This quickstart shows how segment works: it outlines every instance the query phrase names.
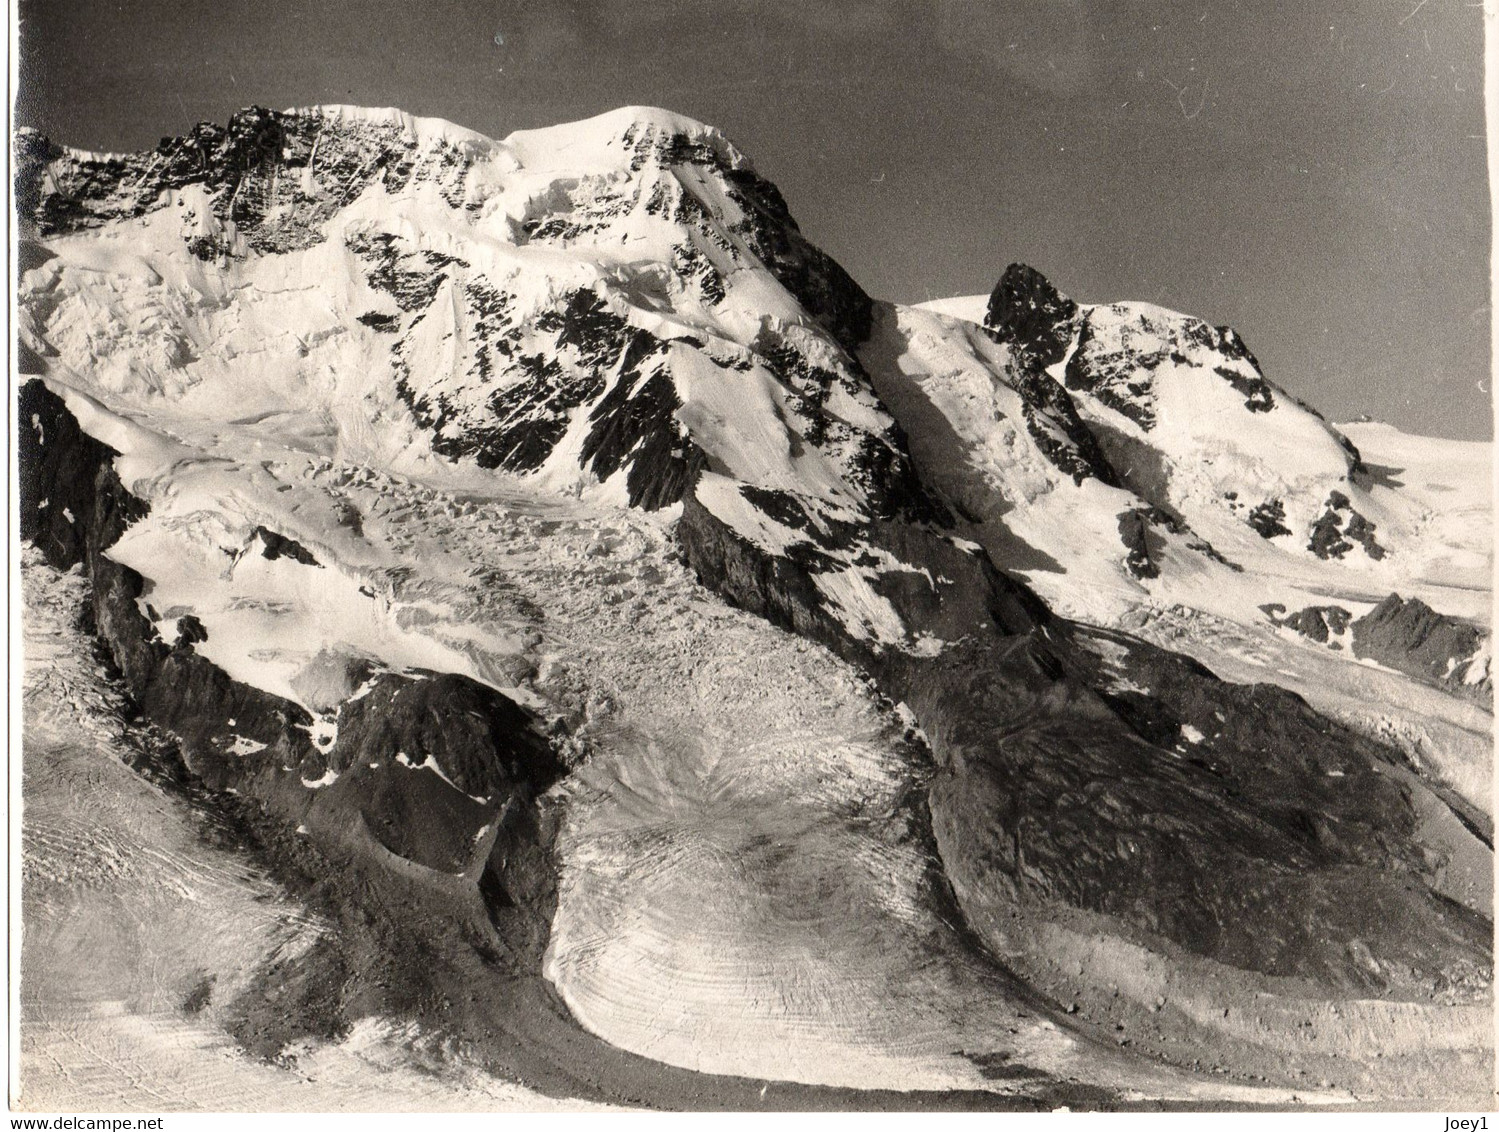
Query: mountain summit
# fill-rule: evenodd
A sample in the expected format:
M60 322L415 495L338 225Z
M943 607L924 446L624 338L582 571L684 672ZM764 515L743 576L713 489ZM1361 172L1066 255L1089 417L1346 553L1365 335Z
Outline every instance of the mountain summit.
M550 979L581 1026L652 1057L658 1004L679 994L709 1035L725 1010L745 1043L704 1038L718 1072L870 1087L900 1058L903 1087L989 1087L1015 1070L1037 1097L1068 1075L1163 1095L1198 1095L1184 1036L1206 1032L1259 1070L1304 1047L1300 1017L1347 1008L1451 1030L1474 1058L1491 970L1490 816L1485 812L1487 633L1457 595L1488 549L1433 518L1438 480L1409 485L1268 378L1236 332L1145 304L1076 303L1030 267L1010 266L976 320L876 301L801 233L780 194L719 131L665 111L634 108L498 141L397 111L322 107L281 112L253 108L137 155L86 155L25 132L17 139L24 232L19 334L31 380L21 390L23 532L56 568L88 571L92 622L132 696L212 788L242 791L323 847L488 918L467 928L511 972ZM824 1011L774 982L790 955L851 955L865 939L899 985L923 950L942 957L915 1054L872 1021L855 1041L837 1020L881 1008L838 998ZM1426 1055L1395 1040L1377 1067L1338 1037L1319 1053L1365 1089L1389 1073L1426 1081ZM1015 1010L1036 993L1049 1019L1008 1053L952 1055L998 1041L962 1001ZM755 936L682 952L698 982L661 958L695 931L683 909ZM843 1068L778 1061L790 1032L852 1043ZM1104 1013L1153 1026L1147 1045L1183 1074L1123 1057ZM1425 600L1398 633L1385 596L1398 589ZM1410 709L1393 719L1368 705L1368 680ZM702 1006L704 986L759 988ZM1223 1013L1219 1001L1255 1005L1256 1022ZM701 1069L692 1041L664 1058ZM715 633L680 636L709 607Z

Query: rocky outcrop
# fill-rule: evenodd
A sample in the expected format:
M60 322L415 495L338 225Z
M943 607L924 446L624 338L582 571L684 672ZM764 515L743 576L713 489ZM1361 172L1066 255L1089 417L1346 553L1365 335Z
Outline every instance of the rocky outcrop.
M1313 554L1336 559L1360 544L1374 560L1387 553L1365 511L1366 485L1353 479L1362 469L1358 450L1334 427L1269 380L1241 337L1233 329L1144 302L1082 304L1063 294L1033 268L1011 264L990 298L983 331L1010 352L999 360L1006 381L1020 394L1034 445L1080 484L1089 477L1126 489L1187 528L1214 530L1227 510L1268 540L1307 529Z
M1068 358L1063 380L1069 389L1085 391L1098 398L1100 402L1138 424L1145 432L1153 429L1156 423L1154 398L1149 374L1169 357L1165 347L1144 351L1131 351L1124 347L1101 347L1089 322L1084 320L1079 330L1075 348Z
M38 379L24 382L17 395L18 432L17 443L20 539L35 545L55 568L67 569L84 561L100 500L95 480L115 453L82 431L76 420ZM119 520L123 524L144 513L142 504L112 490L109 495L127 508Z
M20 485L21 530L58 570L81 566L91 581L91 605L87 613L143 715L178 735L191 766L208 772L241 737L262 748L266 764L297 768L312 749L307 733L312 718L298 705L235 682L193 650L192 634L180 634L172 645L161 639L141 608L146 586L139 574L109 557L107 551L129 525L148 514L148 505L125 489L112 464L117 453L81 431L65 404L39 380L30 380L18 392L18 411L23 422L20 454L27 471ZM62 537L50 515L53 497L67 497L75 507L71 538Z
M1195 663L1130 638L1098 634L1053 618L1025 588L995 572L984 557L908 527L874 527L870 540L953 585L935 596L915 585L890 591L911 628L950 643L932 655L857 641L821 606L809 570L742 540L689 497L680 526L684 552L705 583L734 602L827 645L871 673L884 693L915 711L941 768L928 800L943 864L969 922L1002 955L1013 942L1006 926L1019 909L1075 909L1112 917L1123 932L1141 932L1246 971L1309 979L1326 994L1429 994L1433 981L1478 990L1487 982L1489 926L1480 914L1452 904L1428 887L1434 875L1395 755L1318 715L1298 697L1277 687L1227 685Z
M1026 425L1036 445L1051 462L1079 483L1091 476L1110 486L1121 486L1120 477L1107 458L1097 438L1081 418L1065 388L1039 369L1030 355L1020 355L1022 370L1016 375L1015 388L1021 398Z
M1199 319L1123 304L1090 309L1080 318L1074 346L1067 359L1064 380L1069 389L1087 393L1149 433L1156 427L1157 402L1154 385L1155 374L1162 366L1192 365L1189 350L1217 360L1210 371L1243 395L1246 410L1263 413L1271 411L1277 403L1270 384L1260 373L1257 362L1231 328L1213 326Z
M874 520L860 530L862 545L909 567L889 569L877 583L881 595L911 630L956 639L972 628L990 632L997 625L1016 635L1054 620L1044 604L1022 585L997 571L982 552L961 548L938 530L900 521ZM869 671L880 671L894 655L850 634L846 625L831 611L813 579L824 566L815 554L770 555L735 532L693 496L686 499L677 532L688 562L706 584L734 604L758 614L777 625L825 645Z
M873 301L839 263L804 238L778 188L745 165L725 171L728 198L739 206L743 215L733 231L744 239L756 256L850 355L869 336L873 317Z
M1149 508L1136 508L1121 513L1118 517L1119 534L1126 551L1126 567L1135 578L1144 580L1159 577L1161 570L1155 559L1164 545L1162 538L1152 529L1155 524L1155 518Z
M1458 618L1438 613L1418 598L1406 599L1392 593L1369 612L1352 622L1352 649L1356 657L1367 658L1437 685L1491 708L1493 696L1488 654L1488 638L1477 626Z
M430 762L455 789L477 799L506 801L519 791L548 786L560 777L563 769L546 739L535 730L531 716L512 701L468 677L450 673L399 674L382 673L339 711L337 740L327 762L339 773L353 766L403 761L418 767Z
M295 540L263 526L256 526L251 533L252 541L258 540L260 544L260 553L267 560L274 560L284 557L301 564L321 568L321 565L311 551Z
M984 324L985 333L996 342L1010 347L1014 363L1013 386L1021 398L1027 428L1038 448L1056 466L1079 483L1091 476L1114 487L1120 484L1119 476L1110 464L1096 438L1080 417L1066 390L1046 371L1063 359L1075 330L1078 307L1073 300L1059 292L1041 273L1024 264L1009 264L991 296Z
M934 783L930 804L945 868L968 918L1001 955L1013 946L1009 919L1023 908L1044 916L1068 907L1109 916L1123 933L1140 932L1241 970L1306 979L1321 995L1420 995L1453 983L1478 993L1489 981L1488 924L1480 914L1454 906L1414 877L1431 879L1410 801L1383 752L1321 718L1296 696L1274 687L1226 685L1181 658L1113 636L1126 655L1089 672L1086 657L1057 647L1049 673L1033 647L966 648L930 667L912 664L912 701L945 771ZM1128 686L1106 682L1109 671L1127 674ZM1011 659L1022 655L1037 666L1031 673Z
M1376 539L1376 525L1353 507L1347 495L1339 491L1332 491L1328 497L1322 515L1313 523L1307 548L1319 558L1342 558L1358 544L1362 546L1368 557L1376 561L1384 558L1386 552Z
M254 106L235 113L226 125L200 123L184 136L163 139L154 150L135 154L93 154L61 148L33 130L19 130L16 141L16 183L18 210L45 237L145 215L166 207L186 190L199 191L206 213L183 237L193 255L207 260L236 252L236 236L256 252L271 253L308 247L326 239L320 224L375 181L396 192L415 179L434 181L449 198L462 203L464 178L475 153L450 142L427 148L399 115L353 117L319 109L282 112Z
M1353 617L1349 611L1339 606L1310 606L1286 616L1284 606L1274 602L1260 608L1277 624L1297 632L1318 644L1326 644L1335 649L1343 649L1342 641L1333 639L1345 636Z
M1285 511L1283 502L1279 499L1270 499L1251 507L1245 522L1262 537L1267 540L1291 534L1290 530L1285 524Z
M1061 360L1072 333L1071 323L1078 313L1077 303L1061 293L1039 271L1025 264L1012 263L1005 269L990 298L983 326L995 340L1032 359L1038 368L1043 369Z
M1339 650L1347 647L1357 659L1371 660L1492 710L1492 681L1489 669L1489 638L1478 626L1457 617L1440 614L1418 598L1406 600L1393 593L1358 619L1340 605L1309 606L1287 615L1284 606L1275 602L1260 607L1275 624L1291 629L1314 642Z

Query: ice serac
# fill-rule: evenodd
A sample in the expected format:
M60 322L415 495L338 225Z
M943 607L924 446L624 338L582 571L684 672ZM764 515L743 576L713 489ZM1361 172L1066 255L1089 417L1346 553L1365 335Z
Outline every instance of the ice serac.
M1420 677L1455 687L1483 701L1492 702L1489 640L1479 627L1457 618L1440 614L1418 598L1404 599L1398 594L1391 594L1366 614L1352 622L1352 649L1356 656L1366 657Z
M192 256L152 290L175 333L169 342L139 341L133 376L166 388L213 384L214 359L198 357L198 345L234 320L216 305L225 280L244 273L298 286L311 272L334 271L332 310L285 343L301 357L330 358L350 347L389 375L380 396L394 393L440 454L506 470L617 481L630 503L655 508L673 504L699 470L777 458L795 463L800 435L816 438L811 464L830 460L875 491L910 494L888 420L869 396L849 350L868 334L871 301L845 271L801 236L780 195L717 131L663 111L617 112L565 130L525 132L498 144L449 125L393 112L327 107L281 113L255 109L162 143L152 153L121 156L77 153L24 133L19 144L21 208L43 238L78 236L127 219L145 219L171 259ZM61 287L36 310L58 332L70 317L66 266ZM741 405L788 420L771 434L743 434ZM786 486L828 480L828 473L787 466ZM684 421L707 418L691 435Z
M41 256L23 277L20 336L47 380L25 386L20 423L41 478L27 497L26 531L65 565L83 552L94 580L96 623L146 711L175 729L213 781L253 781L311 828L441 883L475 884L527 955L546 942L550 788L568 770L520 700L546 700L532 663L489 615L503 588L408 536L409 563L381 560L364 525L407 523L355 485L398 474L456 489L421 497L460 514L474 486L660 514L711 591L849 659L915 714L939 767L927 800L932 832L961 911L983 942L1048 992L1051 948L1094 936L1134 947L1136 988L1162 956L1198 980L1181 1008L1192 1025L1224 1027L1205 1012L1215 981L1260 987L1279 1003L1368 997L1472 1007L1489 983L1491 926L1483 895L1460 887L1457 865L1488 853L1486 818L1415 774L1400 755L1271 684L1229 684L1178 652L1053 612L1187 583L1258 612L1264 582L1240 558L1282 554L1314 571L1397 568L1404 517L1339 433L1267 381L1236 334L1153 306L1076 304L1028 267L1006 270L981 326L876 302L799 232L781 196L717 130L663 111L634 108L498 141L392 111L250 110L136 156L87 156L23 134L19 198ZM78 461L95 470L92 495L59 483L59 469ZM1290 1049L1296 1036L1272 1027L1234 1039ZM55 517L53 492L90 535Z
M59 571L80 567L90 580L90 603L84 614L143 716L175 736L189 769L213 789L236 789L256 798L291 825L310 827L344 850L364 854L378 846L419 873L465 877L483 896L499 931L521 962L537 963L547 936L552 866L536 800L563 770L531 715L495 690L454 674L360 670L363 694L338 702L333 734L315 735L314 718L302 705L232 678L194 648L207 635L194 615L180 617L175 641L164 639L151 618L151 582L109 553L124 531L150 514L150 504L127 490L115 467L120 453L84 432L63 399L33 378L18 392L21 532Z

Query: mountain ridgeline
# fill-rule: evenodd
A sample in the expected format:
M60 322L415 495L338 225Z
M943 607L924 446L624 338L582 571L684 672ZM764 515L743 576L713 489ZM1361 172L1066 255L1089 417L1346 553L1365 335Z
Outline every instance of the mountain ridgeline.
M1040 981L1046 958L1038 925L1118 937L1200 969L1250 973L1281 997L1469 1001L1487 990L1491 967L1489 906L1452 886L1449 855L1491 846L1490 820L1390 747L1271 683L1226 683L1197 661L1113 628L1092 627L1051 610L1026 572L1067 580L1066 520L1021 521L1063 505L1097 516L1102 539L1085 547L1133 593L1204 577L1209 588L1249 584L1251 555L1275 553L1307 570L1391 570L1400 562L1399 519L1349 439L1269 380L1236 332L1145 304L1080 305L1027 266L1003 272L980 325L879 304L800 232L779 192L716 130L662 111L633 109L498 141L399 112L330 108L247 111L137 155L84 155L22 131L16 176L27 254L19 336L33 379L21 388L22 530L59 568L81 563L93 579L92 623L144 713L180 736L190 765L211 783L271 800L288 822L480 890L516 954L538 963L547 935L553 785L568 775L560 729L504 681L368 659L320 680L318 702L246 683L203 654L218 630L207 613L154 607L157 580L110 557L117 538L150 517L187 456L128 423L154 410L250 430L283 413L340 458L412 468L433 460L541 491L663 513L702 586L853 663L915 716L936 764L925 805L941 866L968 926L985 950ZM1431 631L1388 609L1376 619L1386 656L1403 632L1427 675L1487 678L1476 628ZM277 527L273 499L253 516L275 569L315 571L340 555L290 511ZM926 373L974 372L983 411L940 419L914 391ZM970 423L1007 439L991 470L963 471ZM432 769L418 792L392 785L398 758ZM913 342L958 360L917 367ZM107 318L96 313L101 278L113 289Z

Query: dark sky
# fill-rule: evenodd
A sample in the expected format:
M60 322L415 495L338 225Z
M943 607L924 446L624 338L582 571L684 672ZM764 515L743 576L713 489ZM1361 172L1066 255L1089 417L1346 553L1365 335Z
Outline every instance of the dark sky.
M722 127L782 189L802 227L877 296L906 301L989 290L1008 261L1028 261L1080 300L1146 299L1238 327L1272 378L1340 420L1365 411L1414 431L1473 438L1489 437L1489 212L1482 98L1483 15L1475 0L1207 0L1150 4L1118 0L578 0L352 0L303 4L258 0L32 0L20 4L23 82L17 117L76 147L135 150L242 106L352 102L445 117L493 136L637 103L665 106Z

